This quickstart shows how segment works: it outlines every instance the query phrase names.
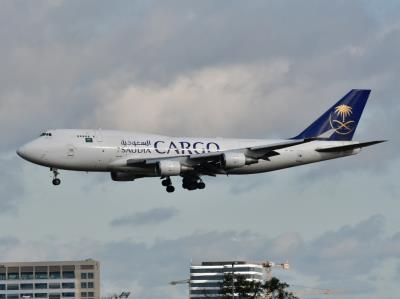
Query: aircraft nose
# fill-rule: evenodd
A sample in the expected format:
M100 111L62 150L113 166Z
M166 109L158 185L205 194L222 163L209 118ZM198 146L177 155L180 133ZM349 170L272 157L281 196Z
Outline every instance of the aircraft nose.
M25 158L26 156L27 150L26 146L22 146L18 148L16 152L20 157Z
M45 154L42 148L40 147L34 141L24 145L17 149L16 153L22 158L31 162L39 162L44 158Z

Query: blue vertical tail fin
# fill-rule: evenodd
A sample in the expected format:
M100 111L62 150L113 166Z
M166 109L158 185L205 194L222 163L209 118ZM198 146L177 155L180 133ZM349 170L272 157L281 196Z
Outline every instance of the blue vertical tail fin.
M301 133L292 139L319 138L334 141L351 141L369 96L371 90L357 89L353 89L315 121Z

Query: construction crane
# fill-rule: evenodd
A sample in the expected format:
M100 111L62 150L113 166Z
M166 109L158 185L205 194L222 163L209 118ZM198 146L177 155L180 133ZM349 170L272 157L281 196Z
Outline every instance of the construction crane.
M283 263L276 263L269 261L263 261L265 262L258 263L256 264L260 264L266 271L267 275L267 279L270 280L272 277L272 269L275 268L280 268L284 270L289 270L290 268L288 261L287 261Z
M298 285L291 285L291 286L303 288L303 290L299 290L293 291L293 294L297 296L316 296L320 295L329 296L336 295L345 294L346 292L342 290L334 290L317 288L304 286Z
M131 292L122 292L119 294L114 294L108 297L104 297L107 299L128 299L129 295L130 297Z
M309 296L326 295L324 296L336 295L337 293L331 290L327 289L312 289L308 290L295 291L292 293L296 296Z
M265 261L260 263L264 268L270 269L275 267L276 268L281 268L285 270L289 270L290 269L290 265L289 265L288 261L287 261L283 263L276 263L269 261Z
M307 287L303 287L306 289L302 290L294 291L290 291L293 295L301 297L306 296L329 296L334 295L343 294L343 292L337 291L333 291L329 289L322 289ZM269 299L273 298L272 294L263 294L262 293L261 298Z
M185 280L181 280L173 281L169 282L169 284L174 286L178 284L190 284L190 279L183 279Z

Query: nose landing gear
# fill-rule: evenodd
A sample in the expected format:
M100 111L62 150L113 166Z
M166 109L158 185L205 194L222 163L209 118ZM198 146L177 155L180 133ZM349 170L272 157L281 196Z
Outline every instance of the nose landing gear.
M57 169L50 168L52 169L50 169L53 173L53 177L52 184L56 186L60 185L61 181L59 178L56 177L60 174L59 173Z
M56 178L52 180L52 184L55 185L60 185L61 181L60 179Z
M162 180L162 185L166 187L166 191L169 193L171 193L175 191L175 187L172 185L172 181L171 181L170 177L166 177L166 178Z

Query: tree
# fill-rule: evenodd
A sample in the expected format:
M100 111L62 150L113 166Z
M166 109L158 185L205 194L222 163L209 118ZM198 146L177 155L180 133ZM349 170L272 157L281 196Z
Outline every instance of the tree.
M263 286L263 288L266 292L267 296L267 298L280 299L296 299L297 297L293 295L293 293L286 290L289 286L288 284L284 282L280 282L279 278L272 277L270 280L265 282Z
M233 290L239 299L256 299L260 298L283 299L296 299L298 298L286 289L290 286L286 283L282 282L278 279L274 277L264 283L258 281L247 279L245 275L228 273L224 275L224 279L220 286L220 293L223 299L228 299L232 298L232 294ZM233 277L235 279L232 281Z

